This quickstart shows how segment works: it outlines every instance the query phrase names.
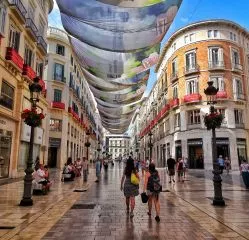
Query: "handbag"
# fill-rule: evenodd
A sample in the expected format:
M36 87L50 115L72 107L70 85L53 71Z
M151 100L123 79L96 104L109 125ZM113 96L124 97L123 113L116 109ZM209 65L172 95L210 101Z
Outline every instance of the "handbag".
M132 172L131 177L131 183L135 185L139 185L139 180L134 172L133 174Z
M142 194L141 192L141 197L142 203L147 203L148 201L148 197L146 193L144 191Z

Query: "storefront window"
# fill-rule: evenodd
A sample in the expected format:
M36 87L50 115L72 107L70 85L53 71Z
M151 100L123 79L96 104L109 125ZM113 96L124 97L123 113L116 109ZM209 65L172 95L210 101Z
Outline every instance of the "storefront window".
M188 140L188 160L189 168L192 169L203 169L204 167L203 151L202 144L202 139L192 139Z
M241 164L243 160L247 160L248 162L247 155L246 140L247 139L242 139L238 138L237 141L237 147L238 161L239 167L240 165Z
M11 136L4 135L0 134L0 178L7 177L9 176L9 164L10 160L11 146Z
M7 108L12 110L12 108L13 110L14 88L7 83L8 82L2 81L1 93L0 100L0 105L1 105Z

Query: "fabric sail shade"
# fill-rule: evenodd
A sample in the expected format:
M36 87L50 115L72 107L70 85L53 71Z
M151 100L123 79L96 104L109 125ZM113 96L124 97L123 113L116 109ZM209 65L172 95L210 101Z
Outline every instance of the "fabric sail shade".
M135 0L131 1L123 0L57 0L61 15L62 22L65 29L70 35L69 39L72 47L80 62L85 77L96 100L98 109L102 120L102 125L108 130L113 133L122 133L126 131L134 113L139 106L145 91L150 72L150 68L158 62L160 49L160 44L171 24L181 4L182 0Z

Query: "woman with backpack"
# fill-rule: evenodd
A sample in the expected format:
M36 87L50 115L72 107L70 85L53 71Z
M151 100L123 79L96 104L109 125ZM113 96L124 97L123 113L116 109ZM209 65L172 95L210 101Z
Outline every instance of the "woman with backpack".
M178 182L184 182L183 177L183 167L184 163L183 165L183 159L182 158L178 158L177 165L176 169L177 167L178 178Z
M148 200L148 215L151 216L152 205L154 201L154 203L156 212L156 216L155 219L158 223L160 220L160 216L159 218L160 212L160 206L159 195L162 189L162 187L160 183L160 179L159 174L155 167L155 165L154 163L150 163L149 166L149 171L146 172L144 184L144 192L146 191L147 194L149 199Z
M139 195L139 185L140 184L136 185L131 182L131 177L134 173L139 182L139 176L134 164L134 160L130 157L129 158L127 161L121 181L121 186L120 190L123 191L124 189L124 193L126 200L127 213L128 215L130 210L130 218L132 218L134 217L134 213L133 213L135 206L135 197Z

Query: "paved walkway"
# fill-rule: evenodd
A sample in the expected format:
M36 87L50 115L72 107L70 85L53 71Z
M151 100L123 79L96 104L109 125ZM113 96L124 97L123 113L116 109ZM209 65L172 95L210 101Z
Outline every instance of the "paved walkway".
M83 184L82 179L78 179L74 182L64 183L59 182L60 176L58 172L54 178L55 182L54 186L48 196L34 196L34 206L26 208L17 206L21 198L23 183L21 182L0 186L0 240L10 239L21 240L25 239L62 240L66 239L109 240L130 240L134 239L143 240L165 239L169 240L174 239L184 240L207 239L249 239L249 194L240 183L240 177L236 172L223 182L223 193L227 206L222 208L212 206L213 188L210 172L194 171L188 177L188 181L169 184L164 169L160 171L164 192L160 195L161 205L161 223L156 223L154 211L150 219L147 215L147 205L142 203L139 196L136 200L135 218L130 219L125 210L125 204L123 194L120 190L120 180L123 170L116 167L108 169L108 173L102 173L102 179L100 183L95 183L94 171L92 168L88 184ZM81 193L72 191L76 188L87 189L89 191ZM4 226L14 228L12 229L3 229ZM229 178L237 180L231 182Z

